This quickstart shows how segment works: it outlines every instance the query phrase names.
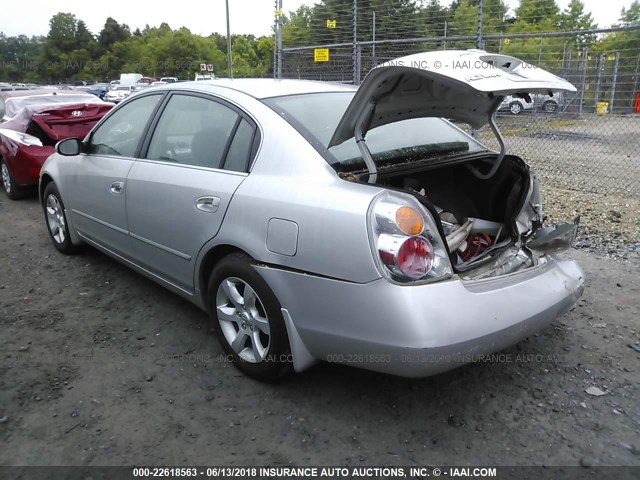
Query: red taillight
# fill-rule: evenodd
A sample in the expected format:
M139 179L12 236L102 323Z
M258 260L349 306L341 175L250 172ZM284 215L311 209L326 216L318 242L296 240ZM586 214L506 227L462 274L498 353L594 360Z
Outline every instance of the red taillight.
M376 263L382 275L394 283L407 284L418 281L425 282L448 278L452 273L451 265L448 254L435 222L428 211L414 197L403 193L386 191L375 198L369 212L369 226L370 242Z
M397 265L401 272L411 278L417 279L425 276L430 270L433 264L433 246L429 241L421 237L410 237L403 242L398 251L397 256Z

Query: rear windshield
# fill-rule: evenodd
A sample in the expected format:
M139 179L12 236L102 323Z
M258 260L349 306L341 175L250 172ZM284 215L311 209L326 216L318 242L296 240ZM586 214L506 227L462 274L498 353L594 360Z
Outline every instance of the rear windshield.
M471 152L485 151L485 147L456 127L441 118L414 118L400 121L372 129L366 133L366 142L377 166ZM266 99L264 102L278 113L300 132L327 160L337 171L351 171L366 168L355 140L352 138L339 145L326 149L332 136L355 92L332 92L285 96Z

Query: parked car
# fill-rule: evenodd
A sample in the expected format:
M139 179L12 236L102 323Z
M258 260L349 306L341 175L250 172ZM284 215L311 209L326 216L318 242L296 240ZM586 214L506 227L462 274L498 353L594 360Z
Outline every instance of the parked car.
M86 92L94 95L103 100L109 88L109 85L105 83L96 83L98 84L91 85L89 90Z
M106 93L103 98L106 102L118 103L128 97L135 88L135 85L113 85Z
M479 128L489 122L497 132L493 115L500 98L522 91L575 90L571 84L542 70L524 68L518 59L475 51L441 51L412 55L372 69L360 87L310 81L253 79L167 85L153 88L127 99L102 120L85 140L64 139L42 169L39 191L47 227L55 249L71 254L83 243L90 244L208 311L222 346L242 372L265 381L324 360L405 376L424 376L447 370L518 342L569 310L583 292L583 273L576 262L555 257L554 253L568 248L576 236L576 223L545 227L537 181L522 158L490 150L441 117L454 118ZM443 65L437 70L404 66L412 65ZM466 70L455 65L476 65Z
M65 93L46 90L0 92L0 114L3 118L0 122L0 169L4 191L10 199L19 199L24 195L26 187L38 185L40 169L47 157L54 153L56 142L68 137L83 138L103 115L112 108L113 104L103 102L93 95L69 91Z
M154 88L154 86L150 84L142 83L141 83L134 85L129 96L131 96L136 95L142 92L146 91L150 88Z
M150 77L144 76L140 78L136 83L141 83L150 84L156 81L157 81L157 79L153 77Z
M523 98L512 96L506 96L500 105L499 110L507 110L514 115L518 115L525 111L533 109L533 103L528 101Z
M176 77L161 77L159 82L172 83L178 82L178 78Z
M22 86L6 85L0 85L0 92L11 91L22 91L29 90L29 87Z
M532 96L533 106L537 111L541 111L547 113L553 113L559 110L560 105L564 103L564 96L562 92L554 92L551 96L547 93L548 94L533 94Z
M498 110L507 110L514 115L518 115L524 112L541 111L539 112L552 113L558 111L559 105L564 99L562 92L555 92L551 96L547 93L531 94L528 99L512 96L507 96L502 102Z

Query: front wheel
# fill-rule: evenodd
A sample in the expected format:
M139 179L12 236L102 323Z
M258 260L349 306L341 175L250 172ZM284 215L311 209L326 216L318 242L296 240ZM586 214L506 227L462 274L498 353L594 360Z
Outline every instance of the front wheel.
M556 103L552 101L548 101L543 104L543 110L548 113L552 113L557 111L558 107L557 103Z
M268 285L251 264L251 259L242 253L227 255L214 268L211 274L208 289L209 311L220 343L235 365L247 375L262 381L272 381L292 372L292 360L288 337L280 305L275 295Z
M18 200L24 196L24 189L18 186L15 182L11 173L8 166L4 160L0 158L0 171L2 179L2 183L6 194L11 200Z
M66 254L70 254L77 251L77 246L71 242L64 205L59 192L55 184L51 181L45 189L43 197L43 206L47 229L55 248L61 252Z
M512 102L509 107L510 108L510 112L514 115L517 115L521 113L523 109L523 108L520 102Z

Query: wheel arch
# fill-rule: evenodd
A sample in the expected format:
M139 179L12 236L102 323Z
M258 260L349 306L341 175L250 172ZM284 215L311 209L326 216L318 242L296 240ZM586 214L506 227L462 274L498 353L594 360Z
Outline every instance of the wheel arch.
M44 173L41 177L38 188L38 195L40 204L43 204L44 198L43 200L44 192L45 190L48 185L48 184L53 182L53 178L47 173Z
M207 295L209 278L213 269L218 262L228 255L234 253L241 253L251 258L254 258L244 250L236 246L229 244L220 244L212 247L203 255L197 274L197 285L199 288L201 297L203 304L206 308L208 301Z

